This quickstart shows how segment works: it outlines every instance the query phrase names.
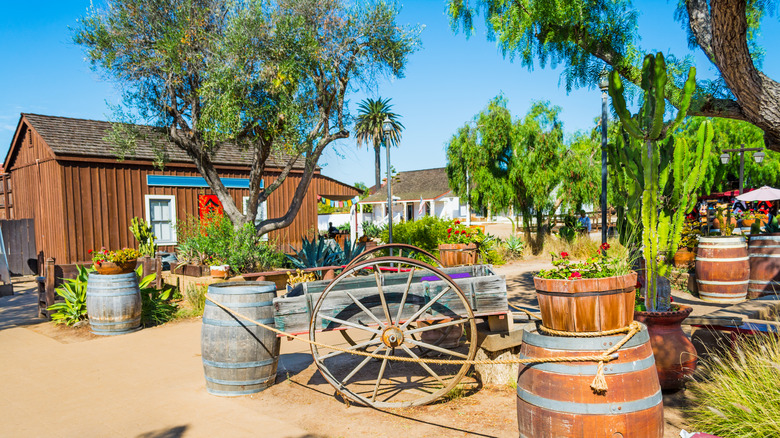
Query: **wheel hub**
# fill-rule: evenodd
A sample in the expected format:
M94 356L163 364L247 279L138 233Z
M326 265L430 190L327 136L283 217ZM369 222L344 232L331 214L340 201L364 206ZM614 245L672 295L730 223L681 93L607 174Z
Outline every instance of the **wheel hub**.
M395 348L401 345L404 341L404 336L403 331L399 328L395 326L387 327L382 334L382 340L385 345L392 348Z

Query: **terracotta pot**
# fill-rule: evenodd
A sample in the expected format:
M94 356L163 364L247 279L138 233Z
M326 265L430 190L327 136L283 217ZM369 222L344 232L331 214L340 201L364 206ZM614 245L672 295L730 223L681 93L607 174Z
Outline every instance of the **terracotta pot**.
M438 246L439 256L443 266L448 267L466 265L473 265L477 263L477 246L473 243L468 244L441 244Z
M534 278L535 287L544 326L552 329L575 332L591 332L611 330L628 326L634 317L635 295L635 288L637 280L637 272L632 272L627 275L603 278L570 280Z
M741 227L746 227L748 228L752 226L755 222L755 219L744 219L743 218Z
M100 263L100 265L95 264L94 266L98 274L103 275L114 275L125 274L133 272L136 267L137 261L133 260L124 263L118 264L111 262L105 261Z
M229 265L215 265L210 267L210 276L217 278L228 278L229 274Z
M720 223L719 219L715 218L714 217L712 224L713 224L713 228L718 229L720 229ZM736 218L735 217L731 217L730 223L736 228L737 222Z
M647 325L661 388L665 390L677 390L683 387L688 377L692 375L695 370L697 362L696 350L692 342L683 331L681 325L682 321L694 310L688 306L679 306L679 310L667 312L635 312L634 319Z
M686 268L691 267L695 264L695 253L687 248L686 247L678 249L674 256L674 266L682 268Z

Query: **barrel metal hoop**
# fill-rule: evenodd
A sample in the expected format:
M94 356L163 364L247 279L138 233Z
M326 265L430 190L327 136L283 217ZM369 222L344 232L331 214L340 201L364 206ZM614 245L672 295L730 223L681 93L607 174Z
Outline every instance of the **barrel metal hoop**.
M207 386L207 392L210 394L220 396L237 396L254 394L262 391L269 388L267 386L262 386L258 388L242 391L224 391L212 389Z
M261 302L250 302L226 303L222 303L225 307L232 308L247 308L272 306L274 301L263 301ZM210 301L206 300L206 305L210 306L219 307Z
M771 240L780 241L780 236L750 236L750 240Z
M119 320L111 322L98 322L90 320L89 323L92 326L108 326L122 324L130 324L139 323L141 319L140 316L139 317L129 320Z
M767 284L776 285L780 286L780 281L766 281L754 280L750 280L749 283L758 284Z
M780 254L766 254L756 253L752 253L748 256L751 258L780 258Z
M137 290L127 291L119 293L114 292L110 293L104 293L105 289L102 289L98 291L87 291L87 296L96 297L113 297L133 295L138 295L140 292Z
M219 286L213 284L208 287L208 293L216 295L258 295L266 293L273 293L275 298L276 289L274 284L252 284L255 283L264 283L262 282L229 282L227 283L218 283Z
M741 245L699 245L699 248L702 249L712 250L719 249L737 249L746 248L747 246L743 244Z
M760 245L756 246L752 246L748 248L750 249L754 249L773 248L780 248L780 245Z
M230 385L239 386L256 385L265 383L270 380L271 376L266 377L261 379L242 381L225 380L221 379L216 379L206 376L205 375L205 380L212 383L223 385Z
M523 343L537 347L558 350L589 351L598 351L602 352L607 349L620 342L625 337L625 333L613 336L593 337L586 338L580 337L567 337L551 336L540 334L536 331L536 323L529 323L524 328L523 339ZM625 343L621 349L633 348L642 345L650 340L648 332L645 325L642 325L642 330L634 335Z
M263 366L272 365L275 360L274 358L269 359L260 361L246 362L227 362L213 361L205 359L202 359L203 365L212 367L217 368L236 369L241 368L254 368Z
M748 280L742 281L723 281L703 280L697 279L696 281L701 284L724 285L735 285L748 284Z
M203 324L206 325L218 326L227 327L245 327L250 328L257 327L247 322L232 320L229 321L225 320L219 320L208 318L203 318ZM274 318L267 318L265 319L259 319L255 321L263 324L270 325L274 323Z
M92 327L92 333L97 335L106 336L110 336L126 334L141 330L142 326L138 326L127 329L122 330L114 331L99 329Z
M519 398L524 401L532 405L545 409L560 412L576 414L605 415L626 414L645 410L656 406L662 402L662 395L660 390L654 394L643 399L633 401L610 403L580 403L554 400L538 396L518 387L517 392Z
M535 364L529 364L524 366L537 370L566 375L596 375L598 368L598 364L590 364L572 363L572 365L565 365L561 363L537 363ZM624 374L632 372L644 370L655 366L655 357L651 355L643 359L636 361L621 363L605 363L603 369L605 375L611 375ZM519 353L518 359L536 359Z
M748 261L750 257L728 258L706 258L698 257L697 256L696 261L709 262L727 262L744 261Z
M633 293L635 289L631 288L626 288L624 289L620 289L601 291L575 292L568 292L548 291L536 290L537 294L548 296L559 297L578 297L601 296L606 296L624 293Z

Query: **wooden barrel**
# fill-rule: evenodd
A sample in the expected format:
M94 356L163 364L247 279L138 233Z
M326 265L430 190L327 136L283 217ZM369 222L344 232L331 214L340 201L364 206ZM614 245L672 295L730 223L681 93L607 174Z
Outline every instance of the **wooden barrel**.
M590 332L610 330L628 326L634 317L635 291L637 280L637 272L632 272L626 275L603 278L568 280L535 277L534 282L543 324L547 327L557 330L576 332Z
M699 296L702 300L720 303L737 303L742 301L746 298L750 271L747 247L744 237L739 236L732 236L728 237L700 237L696 255L695 270Z
M604 365L604 375L608 388L604 394L595 394L590 386L596 374L598 365L594 362L567 362L520 365L517 387L517 412L519 436L524 438L567 437L662 437L664 426L662 396L647 328L643 325L641 331L630 339L617 353L619 358ZM519 358L545 358L598 355L621 340L624 335L587 338L547 336L539 333L534 322L525 326Z
M92 333L99 335L118 335L128 333L140 329L141 323L142 303L139 289L138 278L135 272L125 274L111 275L101 275L93 272L89 275L86 294L87 313Z
M761 296L780 294L780 234L776 234L755 235L751 235L749 239L749 259L750 273L748 291L748 298L757 298Z
M468 244L441 244L438 246L439 256L443 266L448 267L477 264L477 259L478 253L476 244L472 243Z
M274 333L233 315L207 300L204 310L201 338L202 359L206 383L206 388L209 393L222 396L236 396L257 393L269 387L275 383L280 341ZM209 285L208 290L209 297L223 305L256 321L270 326L274 326L274 314L273 299L277 296L275 283L262 281L252 282L228 282Z

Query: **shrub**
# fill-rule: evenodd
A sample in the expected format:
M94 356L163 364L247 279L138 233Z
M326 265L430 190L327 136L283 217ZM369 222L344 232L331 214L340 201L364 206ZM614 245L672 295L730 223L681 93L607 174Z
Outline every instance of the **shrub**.
M447 233L447 229L453 225L453 221L441 219L431 216L427 216L417 220L398 223L393 225L393 242L412 245L429 252L435 253L438 249L438 245L446 239ZM381 241L388 242L389 234L386 228L381 231Z
M204 284L190 284L184 290L183 295L185 306L180 307L176 313L176 317L183 317L181 318L202 316L205 305L205 298L208 288L208 286Z
M522 258L523 252L525 248L525 242L520 236L512 235L502 242L503 246L506 250L506 254L511 258Z
M177 310L177 306L170 302L172 295L173 289L168 288L158 289L152 285L156 277L155 272L142 278L142 267L138 267L136 273L139 278L139 285L142 302L142 322L145 327L162 324L172 319Z
M759 437L780 436L780 381L777 377L780 373L780 341L775 336L756 336L751 338L742 338L729 349L720 355L713 355L701 364L696 382L689 387L695 399L692 408L688 410L692 426L720 436Z
M68 279L59 287L54 291L65 301L56 303L48 307L52 321L56 324L64 324L72 326L79 322L87 319L86 295L87 283L89 273L94 272L93 267L85 268L81 266L77 266L78 270L78 276L74 279Z
M386 229L386 225L383 227L377 226L377 225L367 221L362 223L363 234L369 238L377 238L381 236L384 229Z

